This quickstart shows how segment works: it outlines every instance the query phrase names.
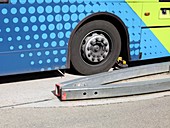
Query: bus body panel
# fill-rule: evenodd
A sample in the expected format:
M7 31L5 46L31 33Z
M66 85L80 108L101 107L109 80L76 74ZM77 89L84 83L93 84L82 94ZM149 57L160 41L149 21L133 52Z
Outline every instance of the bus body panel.
M156 2L148 3L144 2L143 4L142 15L139 15L139 16L142 20L143 21L141 25L142 29L140 47L140 53L142 53L141 60L157 58L165 57L170 56L170 40L169 36L170 32L170 2ZM139 12L132 7L137 13L142 13L140 12ZM148 13L150 15L145 15Z
M147 43L143 43L145 30L141 28L148 25L143 19L143 4L141 1L137 2L130 0L126 1L110 0L109 1L101 0L98 1L94 0L89 1L83 0L43 0L12 0L7 4L0 4L0 18L1 16L0 25L0 75L5 75L23 73L42 71L60 69L68 68L67 61L69 61L67 57L68 53L68 44L71 33L75 28L78 24L81 21L88 16L95 13L102 12L106 12L111 13L119 17L124 23L128 29L129 39L129 44L131 59L131 61L140 60L140 55L142 52L142 59L149 59L149 57L144 56L144 50L140 47L148 44ZM158 44L162 44L157 38L150 28L148 29L149 33L153 36L152 39L157 41ZM170 55L169 52L164 52L159 56L153 54L152 58L168 56ZM161 49L166 49L163 44ZM156 2L154 0L150 0Z
M167 57L170 55L168 51L162 43L160 43L160 42L157 37L156 39L155 36L152 32L151 30L155 29L153 30L155 31L164 33L165 29L166 30L170 32L170 28L151 28L153 29L145 28L147 29L142 29L142 36L140 48L140 52L142 53L142 57L141 59L143 60L156 58ZM167 43L165 44L168 44L168 42L167 38L164 38ZM165 37L164 35L163 37Z
M151 14L148 16L142 15L141 19L142 17L142 19L148 27L153 26L170 26L170 2L158 2L156 3L143 3L143 15L145 12L149 12Z

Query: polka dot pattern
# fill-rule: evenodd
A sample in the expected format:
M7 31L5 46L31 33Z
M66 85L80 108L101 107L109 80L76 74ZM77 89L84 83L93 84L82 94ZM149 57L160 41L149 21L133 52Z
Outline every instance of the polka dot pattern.
M5 4L1 5L0 12L0 17L4 20L0 20L1 27L0 30L0 52L15 52L12 55L16 62L17 68L13 67L19 71L25 72L30 71L30 66L33 71L39 71L52 70L60 68L66 68L67 57L68 47L68 43L71 33L75 28L81 20L94 13L101 12L108 12L116 15L127 25L130 38L130 52L132 60L139 59L140 39L141 35L140 33L141 29L140 28L141 20L129 6L126 2L119 3L112 1L108 2L100 1L69 0L11 0L9 4ZM10 54L5 58L0 58L0 59L9 64L7 60L11 58ZM17 63L22 61L22 65ZM12 63L10 66L12 69Z
M157 38L152 38L154 37L153 33L151 33L149 29L146 29L142 30L142 36L140 48L140 52L142 53L142 58L141 58L142 60L147 59L149 59L157 57L157 58L165 56L169 56L169 53L164 47L161 43L157 43L159 42ZM158 49L160 50L157 50Z

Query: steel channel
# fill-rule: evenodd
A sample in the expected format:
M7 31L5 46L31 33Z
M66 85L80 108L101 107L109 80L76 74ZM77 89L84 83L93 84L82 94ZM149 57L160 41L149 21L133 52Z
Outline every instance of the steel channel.
M63 100L70 100L85 99L102 98L116 97L121 96L125 96L141 94L151 93L155 92L166 91L170 90L170 79L168 78L169 79L165 78L167 79L154 80L138 82L134 82L121 84L108 84L107 86L103 85L95 85L88 88L84 87L84 88L77 89L79 88L62 89L62 94L66 93L66 99Z
M114 82L131 78L134 78L142 76L150 75L159 73L168 72L170 67L170 62L162 62L164 63L160 63L145 65L141 66L133 67L117 70L112 71L89 76L82 78L61 83L63 85L62 88L80 88L85 86L86 87L90 87L98 84L102 84Z

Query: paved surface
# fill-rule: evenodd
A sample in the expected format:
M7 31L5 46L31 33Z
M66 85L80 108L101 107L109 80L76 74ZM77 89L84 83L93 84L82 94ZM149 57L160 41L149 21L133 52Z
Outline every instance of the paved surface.
M47 78L42 79L38 76L34 74L29 75L34 75L39 79L31 80L30 78L26 79L21 78L22 81L15 80L15 77L6 77L3 81L0 85L0 128L37 128L41 127L45 128L49 127L50 128L80 128L78 127L85 128L140 128L169 128L170 124L170 91L142 95L123 97L103 99L91 100L75 101L71 101L61 102L53 93L55 84L60 83L64 81L82 77L84 76L71 75L67 73L65 77L61 77L60 75L54 76ZM166 74L159 74L154 76L137 79L135 80L140 81L148 79L170 78L170 75ZM21 76L16 76L17 79L21 77L26 77L23 75L19 75ZM135 81L134 79L129 81Z
M4 109L0 109L0 127L5 128L169 128L170 124L170 96L163 97L154 99L140 101L130 102L115 104L100 105L94 106L72 107L46 108L26 108Z
M91 105L102 104L115 103L132 101L136 101L140 100L149 99L160 97L167 95L170 95L170 92L165 92L153 94L134 96L126 97L112 98L108 99L90 100L78 101L62 102L53 94L55 87L54 85L57 83L61 83L61 82L77 78L84 77L82 76L66 74L65 77L61 77L61 75L57 75L49 78L40 79L30 80L15 82L6 83L0 84L0 108L6 109L4 108L33 107L51 107L72 106L78 106ZM150 77L146 76L148 77L137 79L139 81L148 79L169 78L170 78L170 74L159 74L161 75L157 75ZM7 77L8 80L14 77ZM20 77L25 77L22 75L20 75ZM39 75L42 76L41 72ZM31 74L29 75L33 75L35 74ZM133 81L135 80L130 80Z
M55 88L54 84L76 78L82 76L71 75L67 74L65 77L59 76L61 75L56 75L56 77L48 78L33 80L29 80L17 82L13 82L0 84L0 108L7 108L21 106L33 104L38 103L36 104L41 103L46 101L57 100L58 104L59 103L61 102L54 96L53 92ZM10 79L12 78L10 77L9 77ZM20 76L22 76L21 74Z

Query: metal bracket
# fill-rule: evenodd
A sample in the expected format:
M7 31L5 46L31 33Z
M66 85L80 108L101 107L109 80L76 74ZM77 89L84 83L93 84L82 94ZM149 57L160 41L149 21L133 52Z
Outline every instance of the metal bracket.
M128 79L133 78L149 75L166 72L169 72L170 68L170 62L163 62L165 63L160 63L147 65L128 68L117 70L110 72L102 73L94 75L89 76L82 78L61 83L60 85L56 84L57 88L56 89L56 95L60 96L61 100L67 100L84 99L112 97L130 95L140 94L154 92L161 91L170 90L170 79L165 79L150 81L137 82L122 84L115 84L115 82Z

